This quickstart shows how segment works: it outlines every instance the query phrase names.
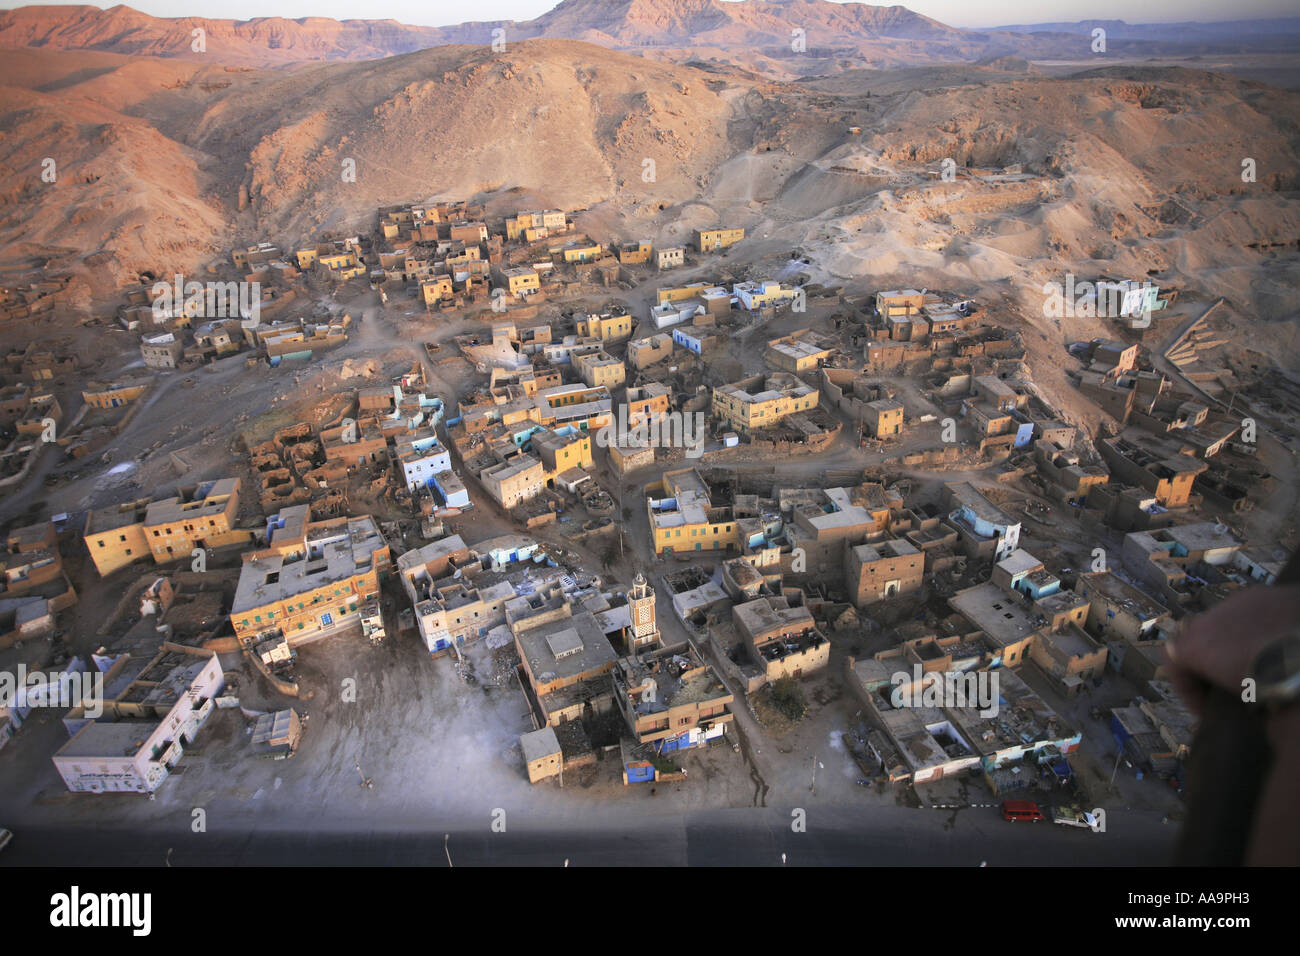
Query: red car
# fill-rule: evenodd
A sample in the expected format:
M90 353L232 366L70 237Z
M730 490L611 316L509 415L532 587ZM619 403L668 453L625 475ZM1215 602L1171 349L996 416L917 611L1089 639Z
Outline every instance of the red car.
M1009 800L1001 803L1001 812L1004 819L1014 822L1021 821L1039 822L1043 820L1044 816L1037 804L1031 801Z

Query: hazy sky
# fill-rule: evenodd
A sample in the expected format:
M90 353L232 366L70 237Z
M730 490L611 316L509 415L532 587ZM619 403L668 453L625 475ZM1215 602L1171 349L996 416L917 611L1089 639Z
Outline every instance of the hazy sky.
M1099 19L1121 19L1134 23L1192 20L1207 21L1296 15L1295 0L1163 0L1144 0L1139 4L1123 0L1040 0L1016 2L1005 0L906 0L903 5L919 13L956 27L986 27L1006 24ZM410 24L439 26L473 20L530 19L555 6L559 0L477 0L471 3L442 0L374 0L360 5L353 0L132 0L127 5L158 17L196 16L243 19L270 16L294 18L310 16L375 19L389 18ZM0 0L0 9L25 5L19 0ZM115 4L101 0L93 5L107 8Z

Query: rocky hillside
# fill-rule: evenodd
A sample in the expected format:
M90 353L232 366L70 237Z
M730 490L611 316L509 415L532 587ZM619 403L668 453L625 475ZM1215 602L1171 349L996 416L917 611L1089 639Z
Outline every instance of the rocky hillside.
M471 22L448 26L413 26L389 20L355 20L260 18L244 21L197 18L161 19L121 5L105 10L90 6L31 6L0 12L0 47L84 50L244 64L271 65L314 60L355 60L380 58L447 44L486 44L541 38L573 39L680 61L699 56L761 68L770 60L781 60L786 71L795 75L839 70L845 61L860 66L890 67L941 62L971 62L989 56L1078 52L1079 40L1065 34L957 30L900 6L879 6L823 0L563 0L555 8L531 21ZM194 30L204 30L202 50L195 49ZM1142 46L1146 54L1157 50L1148 39Z
M1065 273L1156 274L1161 282L1229 298L1237 308L1268 319L1294 314L1300 213L1300 99L1292 93L1209 72L1131 67L1060 77L1034 73L1013 59L964 68L843 75L833 84L776 83L724 65L673 65L569 40L528 40L496 53L484 45L442 47L375 61L265 70L108 54L20 51L9 58L20 83L0 90L0 245L8 262L44 257L58 267L80 268L108 294L133 274L196 268L237 244L267 239L291 244L329 229L369 230L379 203L477 195L497 210L537 204L587 210L582 220L603 237L681 242L693 227L728 222L747 226L761 256L805 249L819 281L921 285L981 292L1003 283L1010 301L1032 311L1041 285ZM1023 181L935 180L944 158L963 168L1023 167ZM1241 181L1242 157L1256 161L1256 182ZM57 163L57 182L40 179L46 158Z

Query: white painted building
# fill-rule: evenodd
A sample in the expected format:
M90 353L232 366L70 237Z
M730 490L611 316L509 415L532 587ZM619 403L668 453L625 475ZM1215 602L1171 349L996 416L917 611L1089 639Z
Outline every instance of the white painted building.
M704 314L705 308L698 299L689 299L684 301L662 303L651 308L650 317L658 330L687 321L698 315Z
M53 763L71 792L154 792L163 782L215 708L214 698L225 685L224 674L216 655L172 667L164 674L152 674L154 667L163 665L162 655L136 677L114 702L105 704L104 717L82 724L69 741L53 755ZM169 701L173 701L160 720L155 715Z
M447 508L469 508L471 503L468 491L462 480L454 471L448 470L441 472L435 473L432 479L433 486L442 497Z
M394 462L401 475L405 487L409 490L428 487L433 481L435 475L450 470L450 456L448 451L442 446L433 430L429 428L403 437L396 442Z

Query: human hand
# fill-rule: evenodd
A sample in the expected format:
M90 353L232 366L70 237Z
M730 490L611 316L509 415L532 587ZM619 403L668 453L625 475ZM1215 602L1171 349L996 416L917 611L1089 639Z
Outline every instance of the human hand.
M1202 713L1207 686L1219 687L1235 695L1240 695L1254 659L1264 648L1283 637L1300 619L1300 584L1284 587L1250 587L1236 593L1208 611L1185 620L1179 633L1165 647L1172 680L1181 697L1198 714Z

